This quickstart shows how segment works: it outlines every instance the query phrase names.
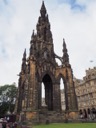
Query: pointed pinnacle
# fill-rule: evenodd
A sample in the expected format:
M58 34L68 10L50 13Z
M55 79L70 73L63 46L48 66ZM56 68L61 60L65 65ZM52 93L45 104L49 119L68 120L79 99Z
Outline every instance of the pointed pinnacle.
M48 15L48 13L46 17L48 22L49 22Z
M44 16L46 13L46 8L43 0L42 2L41 11L40 9L41 16Z
M23 59L26 59L26 49L24 50Z
M33 29L32 37L34 37L34 31Z
M63 37L63 47L65 50L66 46L65 39Z
M42 4L41 9L45 9L46 10L44 2L44 0L42 2Z

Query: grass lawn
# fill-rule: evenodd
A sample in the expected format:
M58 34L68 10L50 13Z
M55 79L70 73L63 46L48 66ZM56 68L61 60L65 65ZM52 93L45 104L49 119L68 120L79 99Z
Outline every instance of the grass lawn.
M42 125L38 125L31 128L96 128L96 123L59 123L61 124L57 123L59 124L52 124Z

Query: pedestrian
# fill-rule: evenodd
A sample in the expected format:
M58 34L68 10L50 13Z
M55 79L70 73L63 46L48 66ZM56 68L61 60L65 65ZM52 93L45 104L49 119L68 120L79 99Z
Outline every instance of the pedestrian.
M2 123L0 121L0 128L2 128Z
M6 128L10 128L10 126L8 122L6 125Z
M6 122L2 122L2 128L6 128Z

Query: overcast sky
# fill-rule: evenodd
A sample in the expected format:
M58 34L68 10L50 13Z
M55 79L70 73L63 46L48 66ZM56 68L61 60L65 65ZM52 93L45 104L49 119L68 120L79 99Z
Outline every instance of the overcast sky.
M62 56L62 51L63 37L65 40L67 45L70 62L70 63L72 67L74 76L80 79L84 77L85 75L85 70L89 68L89 67L93 68L92 67L96 66L96 0L45 0L45 5L49 16L49 20L51 24L51 28L53 36L54 46L55 53L59 55L60 56ZM29 54L30 42L31 36L33 29L34 29L36 33L36 25L40 14L40 10L42 2L42 0L0 0L0 85L8 84L12 84L14 82L18 83L18 78L17 74L20 72L23 53L25 48L27 49L27 57ZM89 61L93 60L93 62Z

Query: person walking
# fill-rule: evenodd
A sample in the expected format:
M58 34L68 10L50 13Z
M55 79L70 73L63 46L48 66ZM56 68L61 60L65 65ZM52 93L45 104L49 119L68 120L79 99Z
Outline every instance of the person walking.
M2 122L2 128L6 128L6 122Z
M2 123L0 121L0 128L2 128Z

